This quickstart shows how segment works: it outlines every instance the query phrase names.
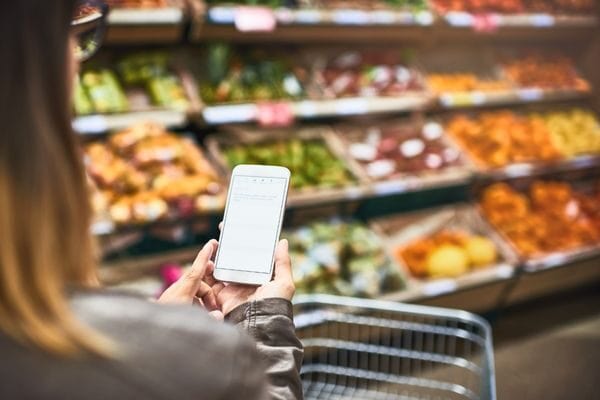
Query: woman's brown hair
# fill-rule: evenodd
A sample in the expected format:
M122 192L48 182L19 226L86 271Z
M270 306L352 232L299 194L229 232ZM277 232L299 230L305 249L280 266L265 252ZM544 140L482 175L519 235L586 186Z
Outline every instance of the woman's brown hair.
M69 64L69 28L75 4L74 0L21 0L0 2L0 142L0 331L22 344L33 346L57 355L66 356L88 353L105 354L108 345L103 338L79 322L71 311L66 293L67 287L91 285L95 278L95 263L92 239L89 229L91 214L81 156L76 137L71 129L70 106L71 74Z

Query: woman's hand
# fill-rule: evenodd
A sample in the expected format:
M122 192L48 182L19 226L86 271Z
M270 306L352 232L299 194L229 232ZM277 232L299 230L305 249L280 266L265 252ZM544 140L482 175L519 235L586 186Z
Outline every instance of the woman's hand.
M159 303L193 304L196 300L212 314L216 319L222 319L223 315L218 308L213 289L206 281L210 282L214 268L214 264L211 259L217 247L217 241L213 239L206 243L197 256L191 268L184 273L181 278L164 291L158 300Z
M295 291L295 288L292 276L291 263L288 251L288 241L285 238L278 243L275 254L275 259L274 276L273 280L261 286L252 286L237 284L233 284L215 283L212 287L218 305L223 315L227 315L231 311L238 306L249 301L270 298L283 298L291 301Z

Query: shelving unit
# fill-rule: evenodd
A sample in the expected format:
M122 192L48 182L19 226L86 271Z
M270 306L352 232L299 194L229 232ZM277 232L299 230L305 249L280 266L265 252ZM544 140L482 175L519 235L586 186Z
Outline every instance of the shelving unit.
M114 44L122 51L129 46L138 49L147 45L177 44L179 49L193 49L213 41L229 42L251 46L261 45L364 45L374 43L392 47L409 44L418 51L463 44L484 44L493 47L529 47L549 49L566 49L574 55L582 73L591 83L593 91L545 90L528 88L495 92L446 93L439 95L366 98L316 99L216 105L205 105L189 112L159 111L77 117L73 122L76 131L93 134L124 128L137 121L150 119L171 127L197 130L202 138L207 131L238 123L257 124L265 108L280 106L297 124L330 123L360 116L423 114L433 117L455 110L473 110L502 107L517 109L532 105L555 104L584 104L600 114L600 98L597 91L600 86L600 26L598 16L556 16L541 14L503 16L456 14L441 16L428 12L415 15L400 12L348 10L336 11L302 10L277 10L272 13L275 23L271 30L240 31L236 26L236 10L225 7L206 9L197 0L182 6L160 10L117 10L112 13L105 51L110 52ZM538 282L552 276L564 275L569 270L585 270L585 279L600 280L600 271L589 266L600 261L600 245L584 249L550 256L536 260L519 260L478 271L473 275L409 285L404 291L383 295L385 299L462 307L479 311L523 299L528 285L542 285L545 289L535 291L540 294L560 289L559 277L550 284ZM600 156L589 155L552 163L521 163L487 171L473 170L466 174L378 182L370 185L361 184L316 196L309 194L291 197L289 207L295 211L311 213L313 209L335 210L351 214L365 204L387 198L400 204L404 195L418 195L432 189L443 191L452 188L464 191L467 199L471 187L491 182L585 171L600 172ZM138 281L148 294L160 286L152 277L156 277L158 266L168 262L185 262L194 258L196 246L190 245L179 249L133 257L125 256L105 263L100 273L106 283L114 285ZM120 227L105 221L94 224L93 231L103 240L112 240L131 233L176 230L181 225L202 224L206 236L215 234L215 223L220 217L221 209L181 220L158 221L131 227ZM565 287L574 283L566 278Z

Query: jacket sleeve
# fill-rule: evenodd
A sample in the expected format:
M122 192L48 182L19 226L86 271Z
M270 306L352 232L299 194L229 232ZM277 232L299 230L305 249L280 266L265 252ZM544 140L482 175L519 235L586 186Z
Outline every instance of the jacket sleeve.
M303 353L302 344L296 336L293 321L293 308L291 302L280 298L270 298L262 300L249 302L237 307L228 314L226 319L247 331L256 341L258 350L267 367L267 373L269 384L268 390L271 399L282 400L303 399L302 386L299 373L302 362Z

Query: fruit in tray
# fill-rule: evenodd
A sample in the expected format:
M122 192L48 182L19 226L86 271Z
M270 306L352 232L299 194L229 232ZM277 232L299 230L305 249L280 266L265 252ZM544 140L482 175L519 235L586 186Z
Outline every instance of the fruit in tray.
M421 127L409 124L387 124L379 126L369 126L364 129L364 135L359 141L349 144L348 150L351 156L358 162L363 165L368 176L375 180L385 180L399 178L407 174L438 170L462 164L459 152L455 149L446 145L442 138L443 132L442 126L434 122L428 122ZM343 131L341 136L346 136Z
M512 163L555 160L561 158L561 153L552 142L548 128L543 119L537 116L522 116L509 111L499 111L495 112L486 112L472 118L466 115L458 115L452 118L446 126L446 131L471 157L475 163L484 168L496 168Z
M506 62L502 67L505 75L517 85L524 88L557 89L563 89L585 91L590 90L590 84L579 75L573 61L566 57L559 56L553 57L545 57L537 55L530 55L525 57Z
M363 224L356 222L346 223L338 221L334 222L318 222L289 232L285 232L281 235L288 238L297 293L324 293L348 296L375 297L381 294L401 289L403 284L399 271L384 252L383 244L377 235Z
M367 52L346 52L328 62L324 68L316 70L314 80L317 86L321 88L324 96L328 98L336 98L350 96L362 96L366 97L383 96L397 96L407 92L424 90L423 79L417 69L410 67L399 61L399 57L393 53Z
M485 79L478 77L474 74L468 73L440 73L436 74L429 74L427 77L427 82L432 91L437 93L456 92L464 92L477 91L490 92L508 90L511 86L508 81L500 79Z
M583 154L591 154L600 153L600 123L594 113L583 109L574 109L564 112L553 112L542 115L550 133L552 142L565 157L572 157Z
M457 277L466 273L471 269L485 267L493 264L498 258L496 247L490 239L461 230L448 230L440 231L432 235L414 241L405 246L398 247L395 252L397 259L407 265L411 273L416 277L427 278Z
M147 108L152 105L166 108L179 109L186 109L189 104L180 79L169 70L167 55L159 53L139 54L128 57L119 62L117 68L118 74L108 69L92 69L84 71L81 76L76 79L74 91L74 107L77 114L128 112L132 109ZM125 94L140 91L144 98L141 107Z
M256 164L279 165L289 168L291 172L291 179L290 184L293 189L300 189L311 187L326 188L341 187L353 183L354 179L346 168L343 162L334 156L322 140L310 140L304 141L296 139L280 140L255 144L241 144L224 149L224 154L230 169L239 164Z
M434 5L439 12L443 13L451 11L464 11L474 13L504 13L508 14L529 13L557 13L578 14L591 12L595 10L594 0L494 0L433 0Z
M218 205L221 192L220 180L212 167L191 139L175 135L154 124L148 123L136 125L114 134L105 142L93 142L85 146L85 162L87 171L99 193L103 194L108 206L108 213L114 222L121 224L147 222L165 217L172 211L181 215L203 210L207 204Z
M427 9L427 4L425 0L300 0L299 2L301 7L310 8L341 9L354 9L369 10L392 9L398 9L414 11Z
M168 0L106 0L106 3L112 8L163 8L168 6Z
M555 252L571 250L588 245L597 244L600 239L600 209L597 198L575 192L568 183L535 181L531 186L527 195L517 191L505 183L493 184L485 190L481 199L481 207L486 218L503 234L509 239L520 253L529 258Z
M204 102L208 104L214 104L218 103L268 101L299 98L303 96L304 90L301 82L306 73L301 67L294 67L286 59L271 57L260 51L245 53L233 54L230 47L221 44L211 46L208 50L206 70L208 80L200 82L200 94Z

